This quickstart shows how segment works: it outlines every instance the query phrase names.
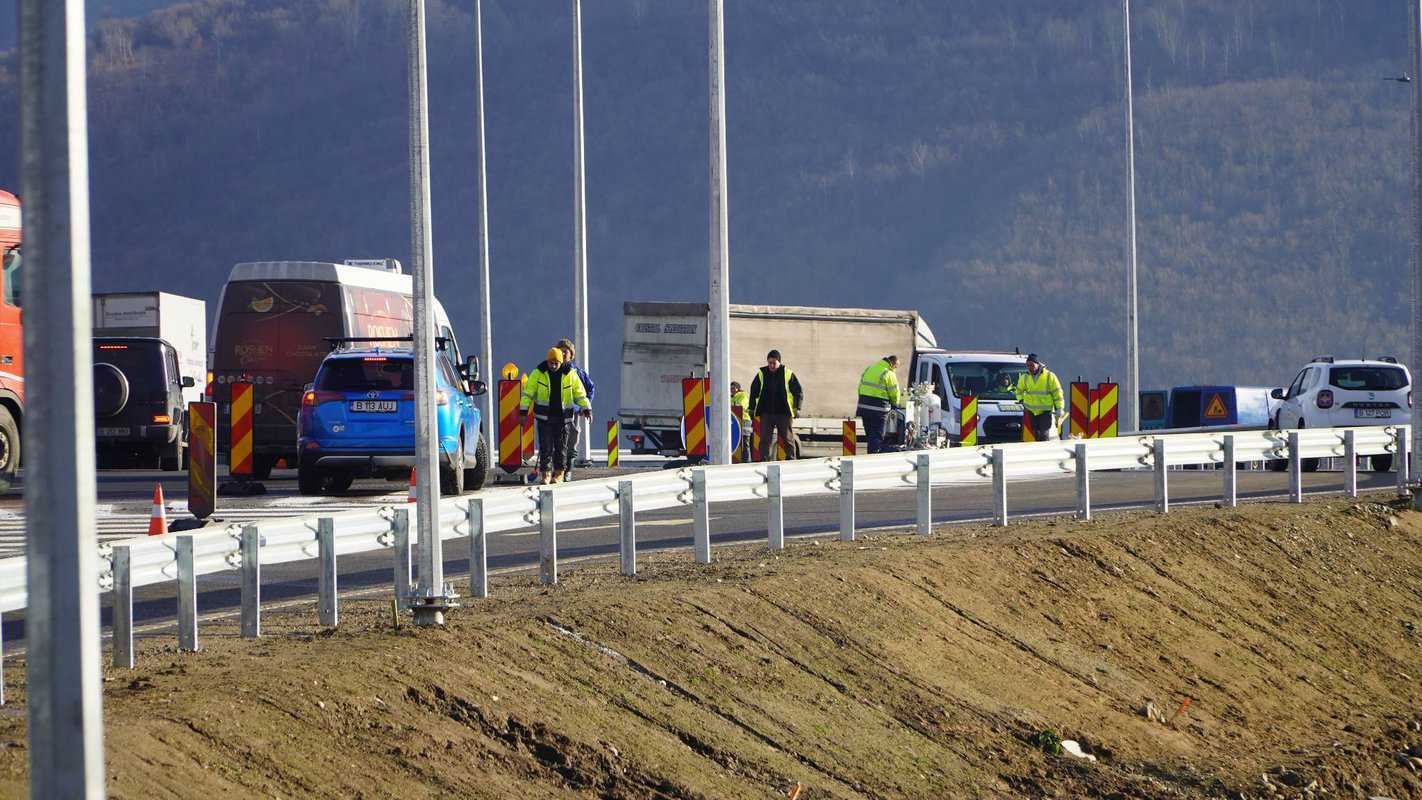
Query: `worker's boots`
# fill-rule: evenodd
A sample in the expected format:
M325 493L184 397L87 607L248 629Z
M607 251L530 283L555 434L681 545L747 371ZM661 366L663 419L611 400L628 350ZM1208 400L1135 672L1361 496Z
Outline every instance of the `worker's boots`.
M564 470L558 470L553 473L552 478L552 483L560 483L564 481Z

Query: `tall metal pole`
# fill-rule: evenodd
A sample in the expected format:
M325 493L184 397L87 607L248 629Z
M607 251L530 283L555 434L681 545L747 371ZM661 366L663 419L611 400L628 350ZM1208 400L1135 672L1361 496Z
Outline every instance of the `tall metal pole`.
M730 464L729 374L730 362L729 329L729 272L725 110L724 89L724 13L722 0L708 0L709 24L710 198L710 241L708 355L709 390L708 403L708 461L713 464Z
M409 146L411 193L411 223L414 319L415 403L416 526L418 581L412 606L416 624L442 624L444 589L441 542L438 536L438 505L439 455L436 447L435 390L435 342L431 220L428 213L431 202L428 131L425 0L409 0Z
M1139 427L1139 400L1140 394L1139 373L1138 306L1136 224L1136 206L1132 69L1131 48L1130 0L1122 0L1125 81L1124 100L1126 123L1128 186L1127 248L1128 252L1126 338L1125 401L1121 404L1124 411L1122 421L1124 431L1137 431Z
M25 470L24 508L26 513L29 653L27 663L30 797L104 797L98 574L94 507L96 495L93 395L87 390L91 376L90 240L88 186L84 3L80 0L22 0L20 7L20 104L21 176L26 257L22 288L25 301L24 354L28 366L22 450Z
M485 440L495 453L498 445L493 398L497 384L491 376L496 374L492 359L492 329L491 296L485 132L485 115L483 81L482 34L482 0L475 0L476 121L477 125L477 174L479 197L479 211L478 230L480 254L479 290L481 299L479 357L482 374L490 389L481 397L480 404Z
M1414 377L1422 373L1422 0L1411 0L1409 4L1411 57L1413 65L1411 116L1411 150L1413 174L1412 220L1413 226L1413 251L1410 267L1411 333L1410 372ZM1422 465L1422 439L1414 425L1412 440L1412 465ZM1414 507L1422 511L1422 495L1414 492L1413 501ZM1405 454L1399 453L1398 458L1405 458Z
M580 365L585 371L590 369L588 322L588 307L584 128L581 26L581 0L572 0L573 99L574 135L574 343ZM590 421L580 416L575 422L580 428L578 452L575 457L579 463L590 461Z

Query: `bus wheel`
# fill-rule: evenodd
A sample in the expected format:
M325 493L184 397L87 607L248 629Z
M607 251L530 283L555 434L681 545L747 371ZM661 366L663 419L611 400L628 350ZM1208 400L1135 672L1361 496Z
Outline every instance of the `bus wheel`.
M0 491L7 491L14 483L20 461L20 453L21 441L16 423L8 408L0 405Z

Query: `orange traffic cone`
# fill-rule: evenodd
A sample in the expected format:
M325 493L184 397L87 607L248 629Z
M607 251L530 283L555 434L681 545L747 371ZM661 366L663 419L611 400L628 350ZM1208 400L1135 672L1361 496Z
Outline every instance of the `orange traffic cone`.
M166 509L161 484L157 484L155 488L152 504L152 508L148 531L149 536L167 534Z
M407 503L417 503L416 484L416 469L412 467L410 475L408 495Z

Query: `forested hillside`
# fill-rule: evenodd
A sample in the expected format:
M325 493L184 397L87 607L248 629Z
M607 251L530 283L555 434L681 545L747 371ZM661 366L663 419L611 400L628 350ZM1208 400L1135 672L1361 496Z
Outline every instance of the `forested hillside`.
M727 55L733 301L920 308L947 346L1020 346L1042 352L1064 377L1122 375L1125 261L1124 134L1119 0L728 0ZM1286 382L1298 362L1318 352L1406 355L1408 272L1408 85L1381 80L1407 70L1406 4L1378 0L1135 0L1135 32L1144 383ZM404 3L397 0L202 0L92 24L89 50L95 280L97 290L164 288L213 300L232 263L249 259L408 256ZM700 0L586 0L584 38L587 101L589 249L600 417L614 409L622 300L705 298L707 243L705 3ZM484 0L496 360L530 363L549 341L570 332L571 198L569 3L551 0ZM436 283L465 338L476 335L472 2L429 2ZM17 126L0 124L0 185L17 185ZM0 55L0 107L15 109L17 58Z

